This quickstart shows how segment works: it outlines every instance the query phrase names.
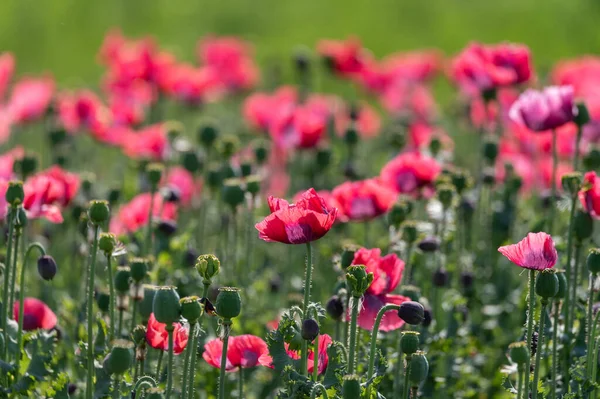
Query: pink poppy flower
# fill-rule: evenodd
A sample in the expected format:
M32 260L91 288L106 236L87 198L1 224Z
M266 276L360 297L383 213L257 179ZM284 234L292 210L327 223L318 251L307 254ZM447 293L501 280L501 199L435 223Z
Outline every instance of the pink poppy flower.
M328 364L327 348L333 343L333 339L327 334L319 335L318 355L318 374L321 375L326 371ZM308 373L312 374L314 367L314 345L309 345L308 356ZM272 358L267 351L266 353L259 358L259 363L265 367L274 368ZM286 349L288 356L295 360L300 359L300 352L289 350L289 345L285 344Z
M512 262L521 267L532 270L543 270L554 267L557 261L558 255L552 238L549 234L542 232L537 233L530 233L522 240L518 243L501 247L497 250Z
M146 340L152 348L164 351L169 351L169 346L168 333L166 329L166 324L157 321L153 313L151 313L147 325ZM177 355L181 354L187 345L189 336L188 328L186 328L179 323L173 323L174 328L173 335L173 353Z
M39 78L24 78L17 82L13 88L12 93L7 106L8 111L15 122L22 123L31 121L42 117L46 112L52 100L54 94L55 86L54 81L50 76Z
M151 193L144 193L136 196L128 203L121 206L110 222L110 231L118 235L133 233L147 225L151 199ZM173 203L166 203L163 205L163 200L161 195L157 193L154 198L153 215L154 220L176 220L177 214L177 206Z
M241 368L252 368L262 364L258 360L268 353L268 347L264 340L254 335L246 334L247 335L233 336L229 337L227 352L226 371L231 372ZM213 367L220 368L221 360L223 349L223 343L219 337L205 343L203 357L206 362Z
M293 109L297 102L297 92L295 88L288 86L282 86L271 94L265 93L255 93L251 95L244 101L243 110L243 114L246 121L254 128L266 132L273 121L275 115Z
M157 161L164 160L169 150L169 144L166 130L163 124L155 124L145 127L137 132L131 131L124 134L121 143L123 151L126 155L134 159L147 159Z
M37 185L35 181L39 179L48 179L50 184L48 190L46 201L53 204L57 204L63 207L68 206L76 196L80 187L81 182L78 175L67 171L56 165L54 165L48 169L40 172L29 178L24 185L26 189L30 183L33 187Z
M109 123L110 115L109 111L96 94L88 90L84 90L77 93L66 93L59 96L58 101L58 113L59 119L66 130L71 133L77 133L84 129L97 129L101 126L105 126Z
M420 195L420 190L432 184L441 171L441 167L438 162L434 159L417 152L407 152L398 155L383 167L380 174L380 178L383 183L397 192L407 194Z
M509 112L509 116L514 122L525 126L529 129L538 132L557 128L573 120L575 116L574 97L574 92L572 86L550 86L541 91L530 89L524 92L512 106Z
M363 68L372 58L366 50L362 46L360 42L357 38L352 37L344 41L330 40L321 40L317 45L317 52L326 59L333 72L343 77L348 77L355 76L362 71Z
M0 180L12 180L15 176L13 170L14 161L22 159L25 153L23 147L18 146L3 154L0 157Z
M12 53L8 52L0 53L0 100L4 99L4 95L9 84L13 76L14 71L15 67L15 59Z
M600 179L594 170L585 174L582 188L578 194L579 199L584 209L595 219L600 219Z
M168 94L176 99L192 105L196 105L219 97L224 90L224 87L221 81L217 70L207 67L197 67L187 64L180 64L172 67L168 78L165 79L165 90Z
M397 197L396 191L382 184L377 179L369 179L364 181L346 182L339 185L332 190L331 195L337 206L339 211L339 218L343 221L361 221L373 219L387 212L393 205Z
M194 197L200 194L201 190L201 183L197 182L193 175L188 171L185 168L177 166L169 169L168 173L163 180L162 186L171 188L177 190L180 195L180 201L182 205L189 205Z
M357 132L362 138L369 138L376 137L379 133L381 126L381 120L375 109L366 103L361 103L356 110L356 119L354 123ZM353 123L350 118L350 111L347 106L342 106L335 114L335 125L338 136L343 137L347 130L351 125Z
M57 322L57 318L53 311L43 302L41 300L34 298L28 297L24 299L23 311L24 315L23 326L23 331L30 331L39 329L50 330L56 326ZM19 315L20 301L15 301L13 309L13 317L15 321L19 322Z

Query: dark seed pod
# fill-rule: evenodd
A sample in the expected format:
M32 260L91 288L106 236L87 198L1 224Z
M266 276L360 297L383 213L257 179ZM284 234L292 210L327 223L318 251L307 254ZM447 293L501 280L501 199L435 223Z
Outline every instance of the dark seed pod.
M337 295L333 295L327 302L326 306L326 310L329 316L334 320L339 321L342 317L344 313L344 305L341 299Z
M430 326L433 320L432 310L429 308L425 308L424 311L424 319L422 323L422 326L426 328Z
M460 278L461 284L464 290L468 292L469 291L473 288L474 277L473 273L472 273L468 271L464 271L466 272L462 272Z
M304 340L311 342L318 336L319 332L319 326L317 322L313 319L305 319L302 324L301 335Z
M412 325L416 325L421 324L424 320L424 309L423 305L418 302L412 301L406 301L401 304L398 312L398 316L407 323Z
M55 276L57 272L57 266L56 262L53 257L48 255L45 255L38 258L37 266L39 275L46 281L51 281Z
M175 221L167 220L163 220L158 223L158 224L156 228L158 232L159 233L168 238L169 237L173 236L177 231L177 224Z
M418 243L418 248L422 251L426 253L431 253L439 250L440 246L440 242L439 238L432 236L425 238Z
M181 198L181 192L178 188L174 187L167 186L160 189L160 193L165 202L172 203L176 203L180 202Z
M439 287L441 288L446 286L448 282L448 273L445 268L441 267L434 272L432 280L434 285L434 286Z

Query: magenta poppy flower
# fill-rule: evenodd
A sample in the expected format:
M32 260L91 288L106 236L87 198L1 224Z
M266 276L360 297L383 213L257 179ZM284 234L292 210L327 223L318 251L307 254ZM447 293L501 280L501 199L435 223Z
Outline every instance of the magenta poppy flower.
M421 189L431 185L441 171L441 165L434 159L417 152L407 152L398 155L383 167L380 174L380 178L383 183L394 190L398 193L409 194L417 196L421 194Z
M123 204L112 218L110 224L110 231L118 235L133 233L147 225L151 201L151 193L142 193L133 198L129 203ZM167 202L163 206L163 199L160 193L156 193L154 198L153 215L154 220L176 220L178 208L176 204Z
M584 209L595 219L600 219L600 179L594 170L585 174L582 189L578 192L579 199Z
M321 40L317 46L317 52L328 61L333 71L337 74L343 77L348 77L357 76L363 69L372 59L368 51L362 47L361 42L356 38L352 37L344 41L332 40Z
M552 238L549 234L542 232L537 233L530 233L518 243L501 247L497 250L512 262L521 267L532 270L543 270L554 267L557 261L558 255Z
M510 119L516 123L527 127L528 129L539 132L557 128L573 120L575 116L574 97L574 92L572 86L550 86L541 91L529 89L522 93L510 109L509 114Z
M357 220L361 221L373 219L387 212L394 203L397 197L396 191L382 184L376 179L362 180L364 181L347 182L343 183L332 190L331 195L338 207L340 220L345 221L349 220L353 221Z
M13 54L9 52L5 52L0 55L0 99L3 99L6 90L12 78L14 72L15 66L15 60Z
M302 244L317 240L324 236L331 228L336 219L338 212L337 208L329 207L324 200L311 188L305 192L295 204L290 204L284 199L269 197L268 201L271 212L263 221L254 225L259 232L259 238L268 242L279 242L289 244Z
M165 351L169 351L168 333L166 329L166 324L157 321L153 313L151 313L147 325L146 340L151 347L160 350ZM182 353L187 345L190 331L179 323L173 323L174 328L173 335L173 351L176 356Z
M191 173L183 167L176 166L169 169L168 173L163 180L162 186L177 190L180 196L180 203L183 205L190 205L192 199L200 194L202 187L201 182L197 181Z
M226 372L234 371L239 368L252 368L262 364L259 360L263 355L268 355L268 347L264 340L257 336L246 334L247 335L233 336L229 337L227 352ZM221 358L223 350L223 342L218 337L205 344L203 356L204 360L210 365L216 368L220 368Z
M29 297L24 299L24 308L23 331L29 331L39 329L51 330L57 325L57 318L53 311L43 302L38 299ZM19 322L19 315L20 301L15 301L13 309L13 316L15 321Z
M38 78L23 78L14 85L11 96L8 103L7 109L14 121L20 123L32 121L42 117L46 112L51 103L55 88L55 84L53 78L49 76Z
M378 248L371 249L361 248L355 254L352 265L365 265L367 272L372 272L374 275L374 279L364 295L363 305L358 317L358 325L365 330L372 330L377 314L381 308L387 304L400 304L411 299L403 296L391 294L396 288L401 280L405 265L403 261L394 254L389 254L385 256L381 257L381 250ZM397 329L404 325L404 321L398 317L397 312L390 311L385 313L381 321L380 330L385 331L389 331Z
M109 109L104 105L96 94L88 90L82 90L81 92L73 93L65 93L60 95L57 102L59 119L64 128L71 133L78 133L85 129L93 130L98 129L100 125L107 126L111 117Z
M169 144L166 130L163 124L154 124L146 127L136 132L133 131L125 132L121 142L124 153L133 159L144 159L158 161L164 160L169 150Z
M282 86L271 94L267 93L255 93L246 98L244 102L243 109L244 119L255 129L267 132L273 122L274 116L288 109L293 109L297 101L297 92L295 88L288 86Z
M326 371L328 364L327 348L333 343L333 339L327 334L323 334L319 336L318 354L317 352L318 360L318 374L321 375ZM314 345L310 344L308 351L308 373L312 374L314 367ZM274 368L272 358L267 351L266 353L259 358L259 363L265 367ZM289 345L286 343L285 345L288 357L296 360L301 358L299 351L293 351L289 349Z

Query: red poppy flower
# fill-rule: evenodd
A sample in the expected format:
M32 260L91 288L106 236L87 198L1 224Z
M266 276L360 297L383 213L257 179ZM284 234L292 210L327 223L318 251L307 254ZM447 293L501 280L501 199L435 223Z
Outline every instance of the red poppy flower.
M15 60L13 54L8 52L3 52L5 53L0 54L0 100L3 99L6 90L12 78L14 72L15 66Z
M487 90L495 89L505 86L526 82L532 77L532 68L530 51L526 46L506 43L490 46L477 43L472 43L457 56L452 63L451 73L452 77L463 90L470 94L477 94Z
M400 80L388 85L381 94L379 99L385 109L389 112L399 116L405 115L420 120L429 120L434 118L437 112L437 106L430 89L426 86L407 81Z
M28 297L24 299L24 306L23 311L24 315L23 326L23 331L29 331L39 329L51 330L57 325L57 318L53 311L43 302L41 300L34 298ZM13 317L15 321L19 322L19 315L20 301L15 301L13 308Z
M295 88L288 86L283 86L271 94L265 93L255 93L251 95L244 101L243 110L243 114L246 121L254 128L262 131L267 132L274 118L274 116L288 109L292 109L295 105L297 101L297 92Z
M331 228L336 218L338 212L337 208L328 207L324 200L311 188L305 192L296 204L291 204L282 199L269 197L268 201L271 212L263 221L255 225L259 233L259 238L268 242L279 242L289 244L301 244L317 240L324 236Z
M31 121L39 118L45 114L51 102L54 93L55 85L54 81L50 76L39 78L24 78L17 82L13 88L11 96L7 106L8 111L15 122L21 123Z
M177 190L180 196L180 203L183 205L189 205L194 197L200 194L202 186L200 182L197 182L193 175L188 171L185 168L177 166L169 169L168 173L163 180L162 186Z
M136 132L132 131L125 132L121 140L123 151L126 155L134 159L147 159L157 161L164 160L169 150L169 144L166 130L163 124L155 124L146 127Z
M38 173L27 180L25 184L25 190L29 184L36 186L34 182L37 179L48 178L50 181L50 186L48 190L48 195L46 199L47 203L57 204L63 207L67 206L70 204L77 194L81 183L78 175L67 171L63 169L59 166L55 165L44 171Z
M136 196L128 203L121 206L116 214L112 219L110 225L110 231L118 235L133 233L147 225L150 205L151 201L151 193L144 193ZM162 196L156 192L154 200L153 218L163 220L175 220L177 216L177 206L173 203L167 203L163 204Z
M418 152L407 152L398 155L384 166L381 171L380 178L383 183L397 192L406 194L419 195L421 189L432 184L435 179L441 171L441 167L435 159L424 155Z
M167 351L169 350L169 344L168 333L166 329L166 324L157 321L153 313L151 313L148 321L146 335L146 340L150 346L156 349ZM175 355L177 355L183 352L188 342L189 331L179 323L173 323L174 328L173 335L173 351Z
M522 240L518 243L501 247L497 250L512 262L521 267L532 270L542 270L551 268L556 264L558 256L552 237L548 234L543 232L537 233L530 233Z
M364 138L371 138L378 135L381 125L381 120L375 109L366 103L361 103L356 110L356 118L354 125L358 134ZM347 130L351 126L352 122L350 118L350 111L347 106L338 103L340 102L335 100L333 107L337 109L335 115L335 124L337 135L343 137Z
M78 93L70 93L62 94L58 99L58 115L61 122L65 129L71 133L77 133L84 129L88 129L93 130L98 129L100 125L103 127L108 125L110 117L110 113L107 107L103 104L96 94L88 90L84 90Z
M595 219L600 219L600 177L593 171L585 173L582 189L578 192L579 199L584 209Z
M512 106L509 112L509 116L514 122L525 126L529 129L538 132L557 128L573 120L575 115L574 98L574 92L572 86L550 86L541 91L530 89L521 94L518 99Z
M400 282L404 269L404 262L394 254L389 254L385 256L381 257L381 250L378 248L371 249L361 248L355 254L352 265L365 265L367 272L372 272L374 275L374 279L363 297L363 306L359 313L358 324L361 328L368 330L372 330L378 311L387 304L400 304L411 299L403 296L391 294L396 288ZM397 312L391 311L385 313L382 319L380 327L381 331L389 331L397 329L403 326L404 321L398 317Z
M366 50L362 46L360 42L357 38L352 37L345 41L331 40L321 40L317 46L317 52L326 59L334 72L343 77L354 76L362 71L363 68L372 58Z
M179 64L171 67L171 72L165 82L165 91L171 96L179 100L192 105L196 105L218 97L224 90L222 83L216 70L206 67L197 67L187 64Z
M0 180L10 180L14 178L13 167L15 160L21 160L25 152L21 146L18 146L3 154L0 157Z
M327 348L333 343L333 339L327 334L319 335L318 358L318 374L321 375L326 371L328 364ZM308 352L308 373L311 374L314 369L314 345L310 344ZM272 358L267 352L259 358L259 363L265 367L274 368ZM285 344L286 349L288 356L295 360L300 359L300 352L289 350L289 345Z
M226 371L230 372L240 368L253 368L260 364L259 360L263 355L268 354L268 347L264 340L254 335L247 334L245 335L235 336L229 337L227 353ZM223 342L218 337L205 344L204 349L203 357L208 364L216 368L220 368L223 346Z
M344 221L353 220L368 220L379 216L387 212L394 203L397 197L395 190L383 185L377 179L370 179L362 181L346 182L334 188L331 193L332 198L338 206L339 214L339 218Z

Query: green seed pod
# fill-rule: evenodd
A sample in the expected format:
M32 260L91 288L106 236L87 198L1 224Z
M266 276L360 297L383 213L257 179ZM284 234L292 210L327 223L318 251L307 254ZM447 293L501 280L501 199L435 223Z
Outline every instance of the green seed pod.
M154 189L157 187L160 182L161 181L164 170L164 166L162 164L156 163L152 163L147 166L146 171L148 179L149 182Z
M360 398L361 396L360 377L356 375L347 375L343 377L342 396L343 399L353 399Z
M236 153L240 147L240 141L238 137L230 134L222 137L222 138L218 144L219 150L223 158L228 159L232 157Z
M138 284L147 276L149 260L146 258L134 258L130 261L131 277L136 284Z
M590 250L586 261L589 272L593 274L600 273L600 248L594 248Z
M591 118L587 107L586 107L585 103L581 102L577 102L575 106L576 106L577 112L574 118L574 122L575 122L577 126L581 127L590 122Z
M484 142L482 150L485 159L487 160L488 164L493 165L495 162L498 155L498 144L495 140L491 139L489 139Z
M185 129L184 125L180 122L175 120L170 120L172 121L167 121L164 125L167 132L167 136L170 142L173 143L175 139L179 137L184 133Z
M94 173L88 172L84 172L81 176L82 181L81 185L82 191L86 193L88 195L90 194L93 186L96 181L96 176Z
M412 211L413 207L412 201L408 199L404 198L400 198L392 207L388 213L387 219L389 224L393 226L398 227L405 221Z
M195 323L200 317L202 312L202 306L200 302L200 298L196 296L183 297L180 301L181 307L181 315L191 324Z
M256 175L251 175L246 178L246 189L252 196L256 196L260 191L261 185L261 180L260 176Z
M110 212L108 202L103 200L92 200L89 204L88 211L88 215L89 219L94 225L98 225L103 223L109 220L110 216Z
M578 242L581 242L588 238L592 236L594 224L592 217L586 212L579 210L575 213L574 222L574 230L573 230L575 237Z
M398 316L407 323L413 325L417 325L422 323L424 319L424 308L422 304L418 302L412 301L406 301L401 304L398 312Z
M351 265L353 260L354 260L355 253L360 249L360 247L354 244L345 244L342 251L340 260L342 269L346 269Z
M146 341L146 336L147 330L145 326L143 325L138 325L133 329L132 336L133 341L136 345L140 345Z
M158 287L154 285L144 284L143 286L144 294L143 298L138 304L138 308L143 321L146 322L149 318L153 310L153 305L154 297L158 288Z
M547 299L553 297L557 294L559 287L559 283L558 278L554 270L550 269L546 269L537 274L535 285L535 290L536 294L544 299Z
M405 242L409 244L413 244L417 240L418 236L418 225L416 221L406 220L402 225L402 238Z
M120 200L121 196L121 189L119 188L111 188L108 193L107 197L108 197L109 206L113 206L114 205Z
M117 268L114 278L115 287L116 291L122 294L126 294L129 291L131 274L130 268L126 266L122 266Z
M219 165L212 165L207 173L206 180L207 185L211 190L216 191L221 187L223 179L223 174L221 169Z
M374 278L373 273L367 273L365 265L351 265L346 270L346 281L352 295L357 298L362 297L372 282Z
M567 287L567 282L566 273L562 270L556 270L556 275L558 279L559 284L559 288L556 295L555 294L555 298L564 299L566 295Z
M325 169L330 166L332 158L332 153L330 148L320 148L317 150L316 157L316 163L320 171L326 170Z
M526 364L530 357L529 349L526 342L517 342L509 344L509 355L512 361L520 365Z
M219 134L217 127L214 124L208 123L199 128L198 135L198 142L206 148L212 147L217 138Z
M106 256L110 256L113 252L116 247L117 244L117 240L115 235L111 233L101 233L100 236L98 246L99 244L99 249L104 252Z
M452 178L452 183L455 188L457 193L460 195L467 189L471 187L473 183L472 179L466 170L458 169L454 170L451 176Z
M427 359L425 355L422 351L418 351L412 355L410 360L409 379L413 386L417 386L424 381L427 377L429 370L429 364Z
M13 206L16 206L23 203L24 199L24 195L23 182L21 181L11 181L8 183L8 187L6 191L5 198L7 203Z
M455 193L454 186L450 185L442 185L437 188L437 196L442 205L444 209L449 209L452 205L454 199Z
M225 319L231 319L236 317L240 315L241 309L241 302L240 289L233 287L224 287L219 289L219 293L217 297L215 306L218 315Z
M402 295L407 297L414 301L418 302L421 296L421 290L417 287L413 285L407 285L402 287L401 294Z
M224 181L222 189L222 197L225 203L229 205L233 209L240 205L244 202L245 196L244 190L242 187L243 182L239 179L228 179Z
M202 162L196 152L192 150L183 153L182 156L181 163L184 168L191 173L194 174L198 172L202 169Z
M572 196L578 193L579 189L580 190L583 178L582 174L578 172L565 173L567 174L562 175L561 179L561 183L564 191Z
M420 343L419 332L413 331L403 331L400 340L400 346L402 353L407 354L405 355L410 355L414 353L418 350Z
M112 374L123 374L130 368L133 363L133 349L134 345L131 341L123 340L117 340L112 342L112 348L108 358L108 363L109 369Z
M245 162L240 165L240 172L242 177L247 177L252 174L252 164L248 162Z
M171 286L162 286L164 287L159 287L155 294L153 302L153 312L155 317L158 322L166 324L169 326L178 321L179 321L181 314L181 308L180 299L175 287Z
M145 399L164 399L164 390L160 388L156 387L158 388L151 388L147 390L146 389L146 394Z
M96 300L98 307L101 311L105 313L109 311L110 301L110 296L108 293L100 292L96 294Z
M265 145L264 143L260 142L254 146L254 153L256 161L259 165L260 165L264 164L267 159L268 155L268 150Z
M203 279L203 283L207 284L211 283L212 278L219 274L220 270L220 261L215 255L211 254L205 254L198 257L196 263L195 267L199 274Z

